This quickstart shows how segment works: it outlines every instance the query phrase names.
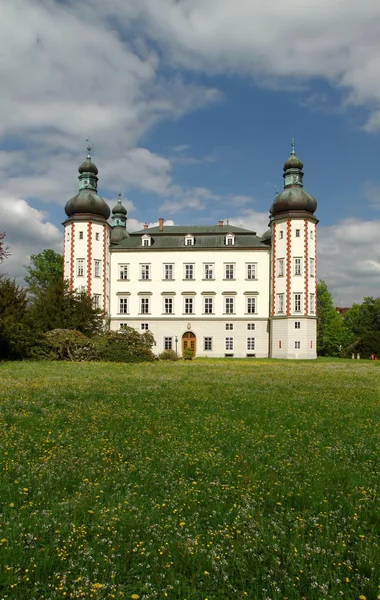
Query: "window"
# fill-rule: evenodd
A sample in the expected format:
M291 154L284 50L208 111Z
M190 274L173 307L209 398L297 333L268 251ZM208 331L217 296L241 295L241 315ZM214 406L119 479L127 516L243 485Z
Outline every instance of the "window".
M143 241L143 244L141 244L145 247L149 247L150 245L150 239L146 238L145 238L141 241Z
M282 342L280 339L278 342L278 348L281 349L282 347Z
M252 264L247 264L247 279L252 280L257 278L257 267L256 263L250 263Z
M227 330L233 330L234 328L233 323L226 323L225 328Z
M280 230L279 235L280 239L283 239L284 235L284 234L283 230Z
M190 280L194 279L194 265L192 264L185 264L185 279Z
M310 230L310 239L314 239L314 234L313 230Z
M230 234L228 234L225 238L225 245L230 246L234 245L235 238L234 235Z
M193 299L192 297L186 297L184 303L184 310L185 314L193 314L193 310L194 306Z
M298 321L296 321L295 324L295 329L300 329L301 323Z
M101 295L99 294L94 294L93 297L93 304L94 308L100 308L101 300Z
M234 264L225 264L225 279L230 279L230 280L234 279Z
M278 276L284 276L284 260L285 259L281 258L279 260L278 258L277 264Z
M247 300L247 313L250 314L256 313L256 298L254 297L248 297Z
M97 241L99 241L100 237L98 231L95 235L96 242Z
M190 235L189 235L185 237L185 245L188 246L193 246L194 244L194 237Z
M207 350L212 351L212 337L204 337L204 350L207 351Z
M141 264L141 279L144 280L149 280L150 278L150 264Z
M120 326L119 326L121 330L127 328L128 326L126 322L120 322Z
M277 294L277 312L279 313L283 313L284 311L284 295L282 292L281 294Z
M213 298L211 297L206 297L204 300L204 313L207 314L212 314L213 312Z
M77 259L77 276L84 276L84 259Z
M94 276L96 277L100 277L101 271L101 261L99 260L95 260L94 263Z
M204 267L204 278L210 280L214 278L214 264L205 264Z
M173 278L174 269L173 268L173 264L165 264L164 267L164 279L167 280L172 280Z
M140 310L141 314L148 314L149 312L149 298L141 298L140 301Z
M171 350L172 348L172 337L164 337L164 349L167 350Z
M128 299L126 298L119 298L119 313L122 314L128 314Z
M173 312L173 299L171 298L165 298L164 301L164 313L167 314L172 314Z
M315 276L315 262L314 258L310 258L310 276L313 277Z
M294 258L294 275L301 275L301 258Z
M315 313L315 295L316 294L312 293L310 295L310 313Z
M225 298L225 313L228 314L233 314L234 312L234 298L232 297L229 297Z
M253 337L248 337L247 340L247 350L255 350L255 338Z
M127 264L119 264L119 279L123 280L127 280L128 279L128 275L129 265Z
M148 330L148 323L141 323L141 330L146 331Z
M300 349L301 346L300 341L295 341L295 349Z
M80 240L84 239L84 235L83 231L80 231L79 234L79 238Z
M247 326L247 330L255 330L255 323L248 323Z
M296 229L295 231L295 235L296 237L300 237L300 229Z
M301 310L301 297L302 295L298 293L297 293L295 294L294 295L294 311L296 312L300 312Z
M233 350L233 337L226 337L225 340L225 349L228 350Z

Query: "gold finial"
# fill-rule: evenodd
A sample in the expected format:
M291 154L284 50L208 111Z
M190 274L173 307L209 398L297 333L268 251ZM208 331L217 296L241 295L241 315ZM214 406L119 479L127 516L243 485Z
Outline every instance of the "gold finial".
M91 150L92 146L91 148L90 138L88 138L86 139L87 143L87 150L88 152L87 159L90 159L91 161L91 153L90 155Z

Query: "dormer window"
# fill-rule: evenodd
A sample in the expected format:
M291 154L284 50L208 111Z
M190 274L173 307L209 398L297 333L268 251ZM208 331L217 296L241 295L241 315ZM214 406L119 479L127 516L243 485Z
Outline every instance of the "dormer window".
M146 235L142 236L142 246L145 247L150 247L151 245L151 236L149 235Z
M193 246L194 244L194 236L191 234L189 234L185 236L185 246Z
M225 245L229 246L233 246L235 243L235 236L233 234L229 234L225 236Z

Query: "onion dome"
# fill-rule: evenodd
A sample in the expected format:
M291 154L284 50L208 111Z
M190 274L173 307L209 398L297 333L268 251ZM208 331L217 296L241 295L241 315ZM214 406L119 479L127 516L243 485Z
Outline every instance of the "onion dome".
M111 244L116 244L129 237L129 234L126 229L127 219L127 212L126 208L122 205L121 198L121 191L118 194L118 202L116 206L112 209L112 223L111 240Z
M270 230L269 228L263 235L261 238L261 242L263 243L267 243L267 244L271 242L272 232L271 228Z
M97 194L98 170L96 165L92 162L90 152L91 146L87 145L88 154L86 159L79 168L79 190L78 194L69 200L65 206L65 211L68 217L78 214L89 214L102 217L106 220L110 217L110 209L106 202Z
M282 213L297 211L307 212L313 214L317 208L317 203L314 197L303 189L303 162L295 155L295 144L293 139L292 144L292 150L290 156L284 165L284 190L277 195L271 207L270 212L271 216L273 217Z

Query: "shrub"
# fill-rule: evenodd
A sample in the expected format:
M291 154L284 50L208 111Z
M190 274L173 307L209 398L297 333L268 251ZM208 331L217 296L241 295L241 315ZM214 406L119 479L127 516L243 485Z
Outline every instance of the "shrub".
M112 362L137 362L152 361L156 359L151 349L154 343L154 338L150 332L145 332L142 334L130 327L126 327L119 331L107 331L97 336L93 339L98 355L101 360Z
M190 348L186 348L183 353L183 356L184 360L192 360L194 356L194 351Z
M158 357L160 360L164 360L175 361L179 360L180 358L177 353L174 350L170 349L166 349L168 350L164 350Z
M97 360L98 356L97 351L92 341L87 336L76 330L60 329L55 329L44 334L44 343L40 350L40 357L49 360L85 361Z

